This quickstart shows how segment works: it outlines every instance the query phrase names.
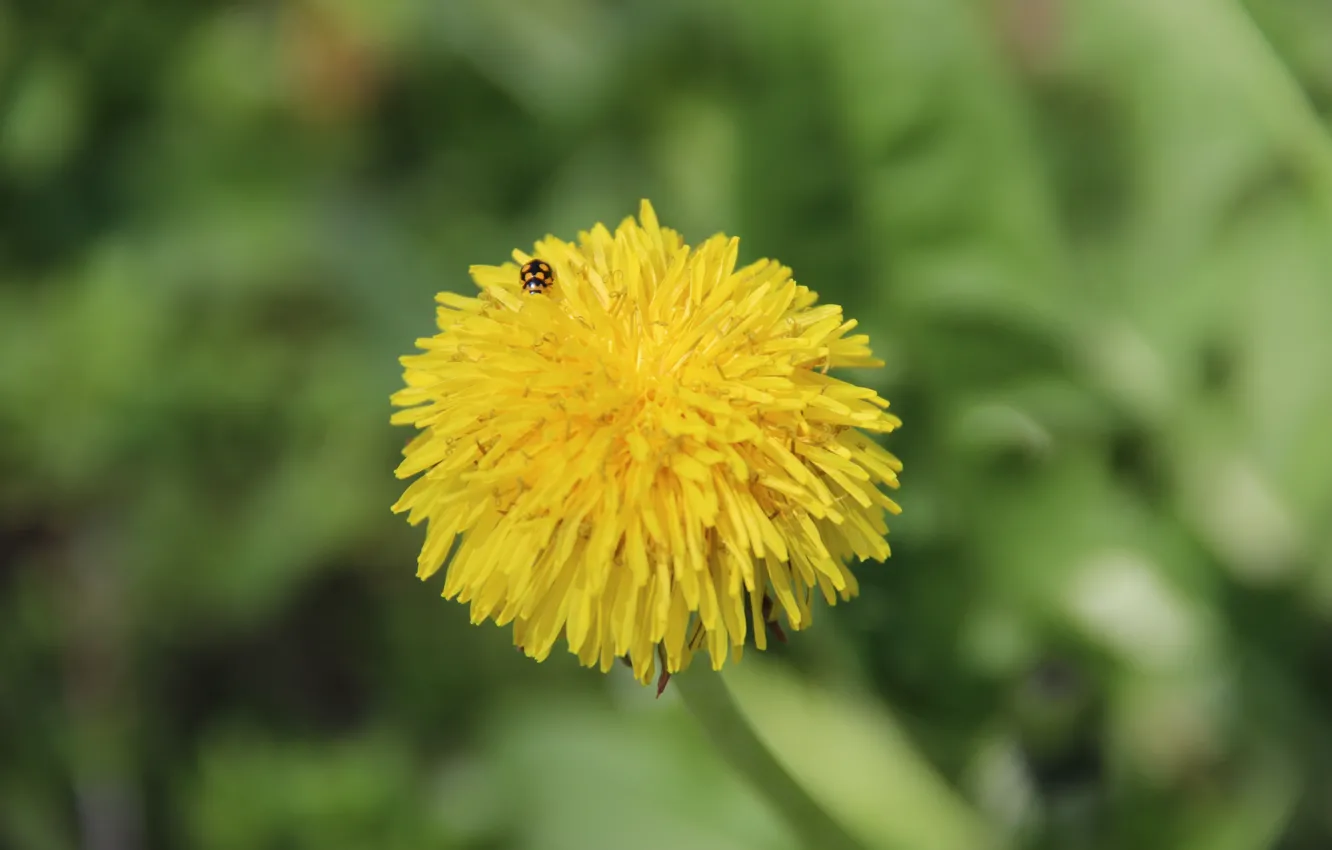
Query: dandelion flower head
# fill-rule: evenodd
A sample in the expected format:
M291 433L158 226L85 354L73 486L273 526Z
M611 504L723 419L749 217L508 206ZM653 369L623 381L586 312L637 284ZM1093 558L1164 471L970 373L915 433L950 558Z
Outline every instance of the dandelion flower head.
M637 221L628 217L613 233L600 223L571 243L549 236L506 265L471 267L478 295L439 294L438 334L416 342L422 352L403 358L405 387L394 394L394 423L418 428L395 474L416 477L393 509L428 527L417 568L423 580L447 565L443 596L470 604L472 622L512 623L516 645L536 660L546 659L562 635L583 665L608 671L617 657L627 658L640 682L680 671L705 645L715 669L740 655L751 630L756 648L766 647L765 625L782 614L793 631L810 624L815 588L830 605L856 595L857 582L847 562L888 558L885 514L900 511L883 489L897 487L901 463L868 435L891 432L901 424L875 392L829 375L829 368L882 366L838 306L824 305L780 263L764 259L737 269L738 239L717 235L691 249L675 231L661 226L646 200ZM535 257L549 263L555 281L547 290L524 291L518 268Z

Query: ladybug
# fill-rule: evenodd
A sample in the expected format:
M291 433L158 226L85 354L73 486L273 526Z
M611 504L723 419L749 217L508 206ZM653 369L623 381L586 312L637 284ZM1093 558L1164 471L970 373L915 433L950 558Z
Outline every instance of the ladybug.
M523 265L520 271L520 278L524 292L531 294L544 293L554 282L553 270L549 264L543 260L534 258Z

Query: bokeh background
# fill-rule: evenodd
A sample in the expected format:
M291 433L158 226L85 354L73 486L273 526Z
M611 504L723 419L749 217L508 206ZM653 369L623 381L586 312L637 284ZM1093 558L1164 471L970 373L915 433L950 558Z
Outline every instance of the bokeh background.
M780 818L715 755L672 689L659 701L620 670L602 677L561 652L539 666L412 575L421 533L388 512L400 488L391 473L407 435L387 424L400 356L432 329L434 292L469 289L468 264L504 261L513 248L633 214L643 196L694 243L719 229L742 236L742 260L774 255L862 323L888 368L865 375L907 423L888 442L907 465L891 561L861 568L864 596L731 677L738 697L809 786L874 847L969 849L991 839L1013 847L1295 850L1332 847L1332 6L1323 0L682 0L330 0L211 2L9 0L0 4L0 848L85 850L796 848Z

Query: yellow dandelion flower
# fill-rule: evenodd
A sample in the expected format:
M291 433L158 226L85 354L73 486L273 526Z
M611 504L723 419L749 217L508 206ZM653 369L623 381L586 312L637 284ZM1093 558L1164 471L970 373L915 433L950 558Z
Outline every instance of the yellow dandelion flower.
M662 683L706 643L714 669L741 654L751 622L769 624L779 608L794 631L809 625L816 586L829 604L854 596L858 585L846 561L889 557L884 513L900 511L879 485L896 488L900 462L863 432L888 433L901 424L875 392L827 375L829 368L881 366L837 305L815 306L817 294L792 280L790 269L767 259L737 269L738 239L718 235L691 249L676 232L659 225L650 203L643 201L638 222L627 218L613 233L600 223L572 244L549 236L509 265L471 267L478 297L440 293L437 335L416 341L423 353L402 358L406 387L393 395L394 423L419 428L395 474L416 479L393 508L429 525L417 571L424 580L449 562L442 596L470 604L472 622L513 623L515 644L532 657L544 661L562 634L583 665L608 671L618 656L628 658L638 681L648 683L659 661ZM764 627L754 625L754 645L765 649Z

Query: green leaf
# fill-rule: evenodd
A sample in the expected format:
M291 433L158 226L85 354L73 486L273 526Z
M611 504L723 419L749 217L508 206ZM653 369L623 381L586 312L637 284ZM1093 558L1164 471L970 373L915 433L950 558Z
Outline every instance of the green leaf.
M825 809L871 847L941 850L976 850L990 845L985 823L927 763L884 707L861 694L834 691L797 678L763 658L747 657L743 663L727 669L724 677L741 708L771 751Z

